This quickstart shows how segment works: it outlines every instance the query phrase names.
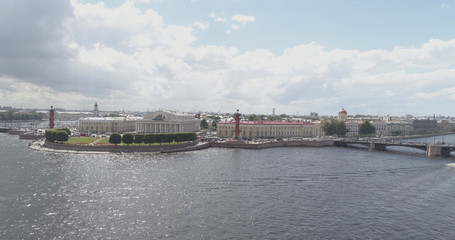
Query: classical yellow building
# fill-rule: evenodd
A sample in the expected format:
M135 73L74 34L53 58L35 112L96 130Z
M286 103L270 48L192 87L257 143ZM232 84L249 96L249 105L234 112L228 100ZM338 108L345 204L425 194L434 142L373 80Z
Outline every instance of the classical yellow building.
M200 124L201 120L196 118L195 119L195 115L189 114L180 114L163 111L158 111L146 114L145 114L143 119L136 121L136 133L167 133L190 132L196 132L200 131Z
M321 125L318 123L313 123L298 121L240 121L240 137L245 139L246 138L279 138L302 137L313 137L322 136L323 133L321 129ZM230 138L234 137L235 133L235 121L234 120L230 121L219 122L217 125L217 136L223 138Z
M135 131L136 121L141 117L132 117L126 116L124 117L92 117L80 118L78 122L78 129L81 134L104 133L110 133L119 132L117 133L133 132Z

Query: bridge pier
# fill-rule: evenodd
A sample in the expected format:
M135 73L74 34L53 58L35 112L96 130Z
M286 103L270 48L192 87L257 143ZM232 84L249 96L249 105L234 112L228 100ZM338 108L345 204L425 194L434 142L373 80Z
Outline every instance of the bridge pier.
M374 142L370 142L370 146L369 150L372 151L385 151L386 149L386 144L378 143Z
M429 157L449 157L451 148L450 147L446 147L442 145L428 144L427 146L426 155Z

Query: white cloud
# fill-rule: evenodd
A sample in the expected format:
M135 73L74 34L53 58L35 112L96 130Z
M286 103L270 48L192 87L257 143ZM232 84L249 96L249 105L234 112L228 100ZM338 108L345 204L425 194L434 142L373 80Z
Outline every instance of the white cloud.
M334 114L343 106L350 106L349 112L370 114L443 113L451 110L445 106L455 104L455 40L432 39L420 46L368 51L334 49L329 51L315 41L286 49L279 56L265 49L243 52L231 46L195 46L196 38L193 29L209 27L208 23L195 22L191 27L168 24L156 11L139 9L132 1L115 8L108 8L103 3L87 4L72 0L72 5L60 4L62 0L48 0L42 7L58 6L59 11L36 12L32 15L15 22L10 19L0 22L0 36L4 43L0 48L0 103L15 106L21 103L33 107L47 107L56 103L66 108L81 108L92 105L96 101L105 109L128 109L139 110L165 108L187 111L194 110L233 111L238 108L243 112L270 113L273 107L284 113L306 113L314 111L324 114ZM253 17L241 15L231 19L241 25L226 23L229 31L237 29L246 23L255 21ZM15 32L6 32L8 23L14 23L18 28L28 26L25 37ZM35 23L43 21L53 19L47 29L37 29ZM9 7L0 10L0 15L5 15L3 11L12 11ZM223 20L212 12L211 18ZM22 0L23 7L28 6L28 1Z
M208 28L209 28L210 24L206 22L203 22L195 21L193 25L202 30L204 30Z
M244 15L237 14L237 15L232 16L232 20L236 21L243 24L244 25L245 25L249 22L255 22L255 17L252 16Z
M216 14L212 12L208 15L213 19L215 20L213 21L220 22L225 22L228 20L224 17L220 17L216 15L214 15Z
M234 30L238 30L239 28L239 26L234 24L231 24L230 27L230 29Z

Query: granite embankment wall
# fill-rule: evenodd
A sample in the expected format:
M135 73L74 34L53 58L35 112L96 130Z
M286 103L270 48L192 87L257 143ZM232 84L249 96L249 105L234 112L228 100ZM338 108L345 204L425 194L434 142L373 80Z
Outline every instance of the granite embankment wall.
M203 149L210 148L210 143L206 142L207 143L197 144L193 146L190 146L182 148L174 149L169 149L160 151L160 153L166 153L183 152L192 151L201 150Z
M19 137L19 139L34 140L36 140L44 138L44 135L40 135L28 134L20 134Z
M210 142L210 147L231 148L255 149L260 149L278 147L317 147L334 146L334 142L331 140L328 140L324 141L285 141L269 142L256 144L256 143L251 144L247 143L237 142Z
M167 153L180 152L200 150L212 147L225 148L230 148L253 149L261 149L277 147L317 147L334 146L334 142L330 140L331 141L280 141L276 142L256 143L232 142L208 142L196 145L183 148L162 150L161 153Z
M150 146L128 146L116 145L118 146L112 145L85 145L65 144L57 143L45 142L44 147L56 150L84 151L91 152L158 152L167 150L178 149L182 149L187 148L196 144L192 142L187 143L175 144L152 145Z
M45 142L44 147L57 150L66 150L82 152L84 151L91 152L159 152L166 153L190 151L200 150L212 147L225 148L259 149L278 147L317 147L334 146L334 142L330 140L325 141L284 141L260 143L256 144L257 143L229 142L213 142L198 144L196 142L184 143L180 144L143 146L101 145L79 145Z

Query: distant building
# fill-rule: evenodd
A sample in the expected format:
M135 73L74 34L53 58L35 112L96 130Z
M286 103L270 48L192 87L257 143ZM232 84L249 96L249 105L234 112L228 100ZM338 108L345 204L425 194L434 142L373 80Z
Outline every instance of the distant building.
M145 114L143 119L136 122L136 133L167 133L190 132L196 132L200 131L200 124L201 120L196 118L194 114L180 114L163 111L158 111L146 114Z
M442 120L438 121L438 130L448 132L455 132L455 122L450 121L446 120Z
M307 122L297 121L240 121L240 138L279 138L302 137L313 137L322 136L323 133L321 129L321 125ZM235 121L231 120L232 121L217 122L217 136L224 138L230 138L234 137Z
M388 124L388 132L384 135L387 136L391 136L408 135L412 133L413 129L412 125L410 122L406 121L389 121Z
M99 117L100 116L97 102L96 102L94 106L93 115L95 117Z
M338 113L338 120L345 122L347 119L347 112L343 107Z
M359 127L359 122L357 121L347 121L349 122L345 122L346 127L347 131L346 133L346 137L350 138L354 138L358 137Z
M362 118L356 119L347 119L347 111L342 108L338 113L338 119L345 122L347 130L346 137L350 138L354 138L359 137L359 127L364 121L368 120L375 127L376 131L375 135L379 137L384 136L389 136L406 135L411 134L413 128L411 123L406 121L391 121L391 118L389 117L386 118L387 121L375 118L361 119Z
M437 126L437 122L436 120L426 119L416 119L412 121L413 131L416 134L433 133L437 131L438 130Z

